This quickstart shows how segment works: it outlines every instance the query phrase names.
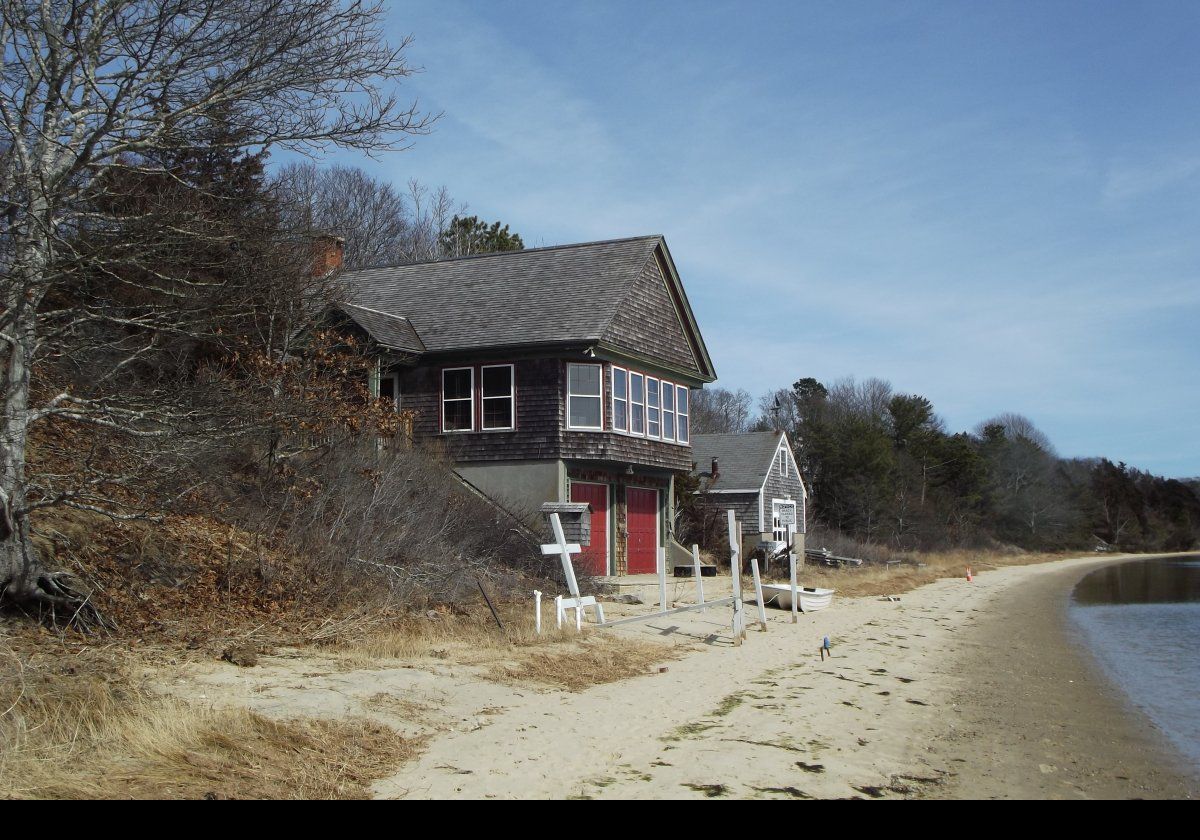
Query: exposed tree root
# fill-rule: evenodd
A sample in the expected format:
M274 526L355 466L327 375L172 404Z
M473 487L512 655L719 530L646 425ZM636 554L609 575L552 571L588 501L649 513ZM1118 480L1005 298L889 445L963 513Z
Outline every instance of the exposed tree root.
M18 611L56 627L67 627L86 633L93 633L114 628L91 601L91 593L79 586L77 578L69 573L49 571L37 556L34 547L27 543L23 545L7 542L0 553L0 609Z

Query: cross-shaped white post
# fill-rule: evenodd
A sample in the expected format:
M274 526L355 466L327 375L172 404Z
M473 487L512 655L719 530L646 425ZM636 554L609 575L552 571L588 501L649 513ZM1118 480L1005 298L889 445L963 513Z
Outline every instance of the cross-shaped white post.
M589 606L595 608L598 623L604 623L603 609L593 596L581 596L570 555L580 553L582 549L580 545L567 543L560 518L558 513L552 513L550 519L555 542L541 545L542 555L559 555L568 588L572 597L556 599L558 625L561 629L562 617L566 609L576 609L576 625L579 630L582 625L582 610Z

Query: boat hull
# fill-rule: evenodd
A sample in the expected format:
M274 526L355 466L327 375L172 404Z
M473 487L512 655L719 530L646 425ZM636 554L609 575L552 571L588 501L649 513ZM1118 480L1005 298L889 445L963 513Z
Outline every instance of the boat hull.
M806 613L818 611L827 608L830 604L835 590L806 587L798 587L799 601L799 610ZM763 584L762 588L765 605L772 606L787 610L792 610L792 594L791 587L787 585L769 584Z

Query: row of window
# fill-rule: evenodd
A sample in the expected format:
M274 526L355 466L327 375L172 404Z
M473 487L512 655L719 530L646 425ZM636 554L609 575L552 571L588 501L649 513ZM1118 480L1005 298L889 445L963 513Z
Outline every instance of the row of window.
M612 366L612 431L688 445L691 436L688 387L622 367ZM587 405L587 416L582 409L578 413L570 412L570 428L602 428L605 424L600 412L599 383L601 365L570 365L581 370L574 375L594 390L594 396L585 397L593 401ZM568 385L568 401L575 392L574 386ZM590 425L575 426L575 420L582 420Z
M486 431L502 431L515 429L515 367L511 364L442 369L442 430L447 432L476 430L476 410L480 413L479 429ZM476 374L479 378L478 405L476 398Z
M638 372L614 366L610 408L613 431L687 445L690 439L689 392L687 387ZM515 429L515 367L511 363L442 369L442 431L506 431ZM567 411L568 429L602 432L604 424L603 366L598 364L568 364Z

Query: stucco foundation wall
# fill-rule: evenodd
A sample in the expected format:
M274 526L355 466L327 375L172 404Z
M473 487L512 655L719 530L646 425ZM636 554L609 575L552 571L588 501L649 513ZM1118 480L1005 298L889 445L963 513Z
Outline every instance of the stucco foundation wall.
M539 513L540 506L547 501L565 501L565 471L561 461L543 461L539 462L514 462L458 464L454 468L461 476L514 514L537 521L544 519Z

